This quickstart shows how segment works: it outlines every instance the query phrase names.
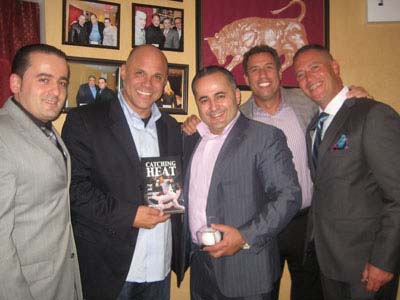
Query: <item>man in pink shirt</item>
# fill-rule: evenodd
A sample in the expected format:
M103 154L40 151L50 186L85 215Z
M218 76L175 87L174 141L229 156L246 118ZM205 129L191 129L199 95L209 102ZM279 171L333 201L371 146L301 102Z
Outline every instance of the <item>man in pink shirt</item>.
M184 146L184 163L186 170L185 182L188 211L188 220L191 237L191 300L218 299L270 300L273 283L280 277L279 253L276 238L277 234L285 227L301 206L301 194L291 154L282 131L274 127L247 119L239 111L240 93L230 72L221 67L211 66L200 70L192 81L192 88L202 122L197 127L198 133L186 138ZM210 226L222 234L222 240L213 245L202 248L201 242L195 234L205 226Z

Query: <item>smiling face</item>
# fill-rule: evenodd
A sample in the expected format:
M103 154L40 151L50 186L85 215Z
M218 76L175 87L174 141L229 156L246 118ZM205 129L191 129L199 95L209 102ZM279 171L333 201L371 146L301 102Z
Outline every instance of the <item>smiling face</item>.
M281 78L281 72L279 71L271 53L260 53L254 54L249 57L245 78L246 82L249 86L253 93L255 99L257 103L262 103L276 99L280 99L280 94L279 90Z
M163 92L167 79L168 70L167 61L163 53L155 47L150 45L144 45L136 48L125 65L122 66L121 71L121 76L124 81L124 88L122 92L125 99L130 107L143 118L150 116L152 104L160 98Z
M315 49L311 49L299 54L294 62L295 74L300 87L306 95L319 105L323 110L327 106L332 99L338 94L343 87L339 72L339 67L338 63L330 58L327 53Z
M234 119L238 111L238 106L240 103L240 90L238 89L234 90L227 78L220 72L216 72L198 79L195 85L194 94L199 113L201 119L208 127L211 133L220 135L226 126Z
M155 27L159 27L160 25L160 17L158 15L154 15L152 18L152 23Z
M10 79L10 88L14 95L14 98L29 112L36 118L44 122L52 121L57 118L64 106L67 95L68 79L68 69L67 62L62 58L53 54L49 54L38 52L29 54L29 65L22 78L16 74L11 74Z

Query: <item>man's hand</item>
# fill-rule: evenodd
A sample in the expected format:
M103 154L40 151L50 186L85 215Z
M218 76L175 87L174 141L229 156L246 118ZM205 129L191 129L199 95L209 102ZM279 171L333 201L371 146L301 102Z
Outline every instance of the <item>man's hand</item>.
M367 98L371 99L373 98L363 87L359 87L352 85L350 86L349 87L349 91L346 95L347 98Z
M233 255L240 250L242 245L246 243L242 236L240 232L235 228L227 225L219 224L212 224L211 227L218 230L222 233L223 239L218 243L212 246L208 246L203 248L203 250L209 252L209 254L215 258L218 258L224 256L229 256Z
M153 228L159 223L165 222L171 216L168 214L164 214L164 212L147 206L141 205L138 209L136 215L133 225L133 227L140 228L152 229Z
M361 282L366 284L366 290L368 291L372 291L377 292L383 285L387 283L393 278L393 274L380 269L368 263L367 263L363 272Z
M191 135L195 133L197 130L196 126L200 123L200 119L195 115L191 115L186 119L182 125L182 129L187 135Z

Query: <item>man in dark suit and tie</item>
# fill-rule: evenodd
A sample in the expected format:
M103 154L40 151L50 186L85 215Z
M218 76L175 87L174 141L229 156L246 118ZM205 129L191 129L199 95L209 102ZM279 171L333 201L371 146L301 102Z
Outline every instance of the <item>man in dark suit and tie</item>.
M167 80L168 66L166 57L160 50L150 45L143 45L132 49L126 64L121 67L121 76L124 81L124 86L115 100L77 108L69 112L64 125L62 135L71 154L72 165L71 198L72 219L77 245L84 297L88 300L128 300L132 299L155 300L168 300L170 288L170 270L173 269L178 275L178 283L183 280L182 263L183 256L179 253L181 221L180 215L167 216L160 211L145 205L144 198L145 183L140 161L142 157L155 157L175 155L181 155L181 137L179 124L167 114L160 112L155 103L161 96Z
M112 101L115 99L116 95L114 92L114 91L107 87L107 79L103 77L100 77L98 81L99 90L96 96L96 103L106 102L108 101Z
M321 114L317 115L308 127L307 142L309 161L314 187L309 225L310 252L314 245L321 271L321 277L325 300L350 299L359 300L374 299L384 292L388 295L385 299L395 299L400 254L400 159L400 119L398 114L385 104L369 99L346 99L347 87L343 86L339 73L339 66L326 49L318 45L307 45L300 49L294 57L295 73L300 86L306 95L319 105Z
M276 237L300 208L301 202L300 190L290 151L287 146L284 134L277 128L247 119L239 112L240 94L231 73L222 67L212 66L199 71L193 80L192 87L202 122L198 125L198 132L186 138L184 145L184 162L186 170L185 183L188 202L188 220L192 245L191 268L191 296L193 300L208 299L244 299L260 300L270 299L270 291L281 272ZM205 247L200 251L201 241L197 235L198 230L208 225L222 233L222 240L214 245Z
M93 75L89 75L88 78L88 82L80 85L76 98L77 106L88 105L86 104L94 103L98 92L99 88L96 84L96 77Z

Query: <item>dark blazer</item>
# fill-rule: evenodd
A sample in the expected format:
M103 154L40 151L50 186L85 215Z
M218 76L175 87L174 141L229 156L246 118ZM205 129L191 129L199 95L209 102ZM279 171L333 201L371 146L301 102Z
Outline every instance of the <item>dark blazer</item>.
M146 44L153 44L158 45L159 48L163 48L165 40L165 38L162 31L160 27L156 27L152 24L149 25L149 26L145 28L145 34Z
M92 30L93 25L91 21L87 21L86 23L85 21L84 27L86 31L87 38L87 42L89 45L89 37ZM103 39L103 32L105 27L104 23L99 21L98 23L98 27L101 38L99 46L100 44L101 46Z
M226 224L238 228L246 240L251 246L251 250L242 250L232 256L212 259L218 286L221 292L228 297L241 297L269 292L281 274L278 249L276 237L296 213L301 205L301 196L296 173L292 161L292 155L286 144L286 139L282 131L274 127L250 120L241 115L229 133L222 147L215 164L208 196L206 212L208 216L216 216L216 223ZM187 206L191 203L187 196L190 179L190 165L192 156L201 137L197 133L184 139L184 151L185 179Z
M81 85L80 85L76 98L77 105L78 107L82 105L83 104L87 104L94 103L97 96L98 90L99 92L99 87L96 85L95 84L96 90L96 97L93 97L93 95L91 91L88 83L86 83Z
M120 292L125 281L134 251L138 230L132 226L139 205L144 205L143 193L144 185L139 158L129 127L119 102L116 98L114 101L101 103L97 105L85 106L71 110L68 114L63 128L62 135L71 155L72 166L71 199L72 220L77 246L84 295L84 299L107 300L115 300ZM159 142L160 155L181 155L181 136L179 124L169 115L162 113L162 117L156 123ZM173 241L173 250L172 269L177 272L178 282L183 279L183 273L176 271L184 269L179 264L184 256L180 254L180 243L181 215L173 215L172 219Z
M96 103L106 102L109 101L114 101L112 100L116 99L116 95L114 91L109 88L105 87L103 90L99 89L96 96Z
M313 232L318 260L323 274L332 279L351 283L360 282L364 266L368 262L386 271L393 272L398 271L400 247L400 138L400 119L398 114L386 105L369 99L350 99L345 101L327 130L320 146L317 171L311 163L310 164L311 173L314 183L314 189L309 235ZM312 162L311 153L311 138L317 118L314 118L308 130L307 139L310 162Z

